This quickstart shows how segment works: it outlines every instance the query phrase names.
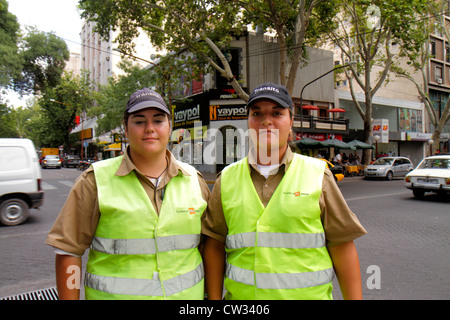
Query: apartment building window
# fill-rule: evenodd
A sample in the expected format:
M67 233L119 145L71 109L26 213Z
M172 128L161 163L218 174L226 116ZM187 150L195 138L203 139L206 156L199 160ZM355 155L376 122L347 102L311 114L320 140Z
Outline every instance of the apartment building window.
M442 84L443 83L443 79L442 75L443 75L442 71L442 67L436 66L435 69L435 80L438 84Z
M445 59L447 63L450 63L450 46L446 46L446 57Z
M435 57L436 55L436 45L435 41L431 41L430 44L430 50L432 57Z

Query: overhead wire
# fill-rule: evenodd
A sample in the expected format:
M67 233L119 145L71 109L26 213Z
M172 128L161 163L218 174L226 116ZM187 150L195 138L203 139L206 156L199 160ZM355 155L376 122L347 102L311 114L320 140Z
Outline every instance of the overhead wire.
M295 45L287 47L283 49L278 46L269 49L265 48L256 48L255 50L251 49L248 50L246 56L248 58L255 57L263 55L279 53L284 50L287 51L294 50L302 46L314 45L314 41L306 39L302 44ZM80 45L82 48L85 47L115 56L119 57L123 56L119 53L116 53L112 50L105 50L96 46L92 46L88 44L84 44L61 36L55 35L59 38L65 41ZM439 17L447 14L445 11L435 15L429 15L421 17L411 18L411 21L422 21L431 19ZM370 34L371 30L366 32L356 33L352 34L353 37ZM321 42L327 42L333 41L332 37L327 34ZM346 37L342 36L337 38L336 40L342 40ZM367 18L360 18L359 21L361 22ZM258 44L252 45L256 47L262 47ZM274 35L274 40L278 39ZM427 3L431 3L434 1L430 1ZM275 43L277 41L272 41Z

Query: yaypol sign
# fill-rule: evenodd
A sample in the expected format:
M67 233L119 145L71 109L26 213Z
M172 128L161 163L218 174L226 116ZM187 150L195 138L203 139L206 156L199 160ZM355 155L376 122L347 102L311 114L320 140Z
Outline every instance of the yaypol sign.
M246 109L245 105L210 105L210 119L211 121L220 120L239 120L246 119Z
M194 107L181 110L174 112L174 125L175 129L177 127L193 125L194 121L199 120L200 120L200 106L199 104Z

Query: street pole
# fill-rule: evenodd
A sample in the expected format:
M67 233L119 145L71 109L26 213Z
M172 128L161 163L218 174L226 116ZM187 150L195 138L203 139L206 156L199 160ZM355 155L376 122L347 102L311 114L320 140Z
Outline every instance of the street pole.
M306 87L311 84L324 77L330 73L343 68L353 65L357 64L356 62L352 61L351 61L344 65L338 66L337 66L325 73L311 81L304 85L301 90L300 97L300 111L301 131L301 140L303 137L303 122L302 117L303 117L302 113L303 109L303 92Z

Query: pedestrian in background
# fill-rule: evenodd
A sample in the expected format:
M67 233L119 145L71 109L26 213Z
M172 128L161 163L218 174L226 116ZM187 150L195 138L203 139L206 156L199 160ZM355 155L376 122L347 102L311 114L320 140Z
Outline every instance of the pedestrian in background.
M332 280L334 272L337 276L345 299L362 299L362 290L358 256L353 240L366 233L356 217L348 207L324 161L292 153L288 144L289 136L293 123L293 103L285 87L271 83L266 83L255 88L249 97L247 107L250 136L254 146L249 149L249 155L243 159L226 167L218 177L208 203L208 213L202 226L202 232L207 236L205 246L205 278L209 299L222 299L223 284L226 291L225 299L251 300L256 299L332 299Z
M81 270L81 257L86 249L91 246L85 276L85 299L204 299L203 263L198 247L200 239L201 219L207 204L209 189L202 176L191 166L177 161L166 148L171 134L171 114L161 96L154 91L145 88L132 94L127 104L124 114L125 133L130 144L124 155L95 163L77 179L66 202L48 236L46 243L56 248L56 273L57 287L60 299L79 299L79 292L70 280L74 269Z

